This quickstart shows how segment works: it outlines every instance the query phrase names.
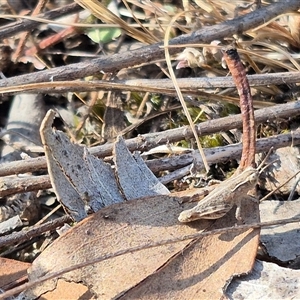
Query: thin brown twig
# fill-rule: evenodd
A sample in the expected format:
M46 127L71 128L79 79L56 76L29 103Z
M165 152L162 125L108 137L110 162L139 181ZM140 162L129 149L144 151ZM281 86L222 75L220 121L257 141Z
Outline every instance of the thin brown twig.
M66 215L57 219L48 222L37 226L35 225L25 230L19 232L15 232L9 235L4 236L0 237L0 247L8 246L15 243L19 243L30 239L31 238L38 236L48 231L53 231L57 229L57 227L61 226L66 223L68 223L72 221L70 217Z
M9 95L27 92L32 93L44 93L59 94L69 92L85 92L102 90L107 91L115 90L116 91L123 91L161 93L171 95L175 95L175 90L171 80L167 79L131 79L129 80L117 80L107 81L103 80L81 81L70 81L48 82L26 84L6 87L0 87L0 93ZM211 99L206 99L213 101L214 97L218 101L222 100L237 103L237 98L222 95L222 99L218 94L210 94L199 91L199 89L210 88L208 89L219 88L229 88L236 87L231 75L227 77L216 77L210 78L206 77L184 78L178 78L177 81L179 87L183 93L188 93L189 95L202 96L206 101L205 94L211 95ZM275 73L248 75L247 77L251 87L256 87L270 85L287 85L299 82L300 72L280 72ZM254 100L254 105L258 107L264 107L268 105L272 105L272 103Z
M243 126L243 135L242 139L243 149L240 163L239 168L241 171L250 166L255 166L256 140L256 131L254 115L253 102L250 89L249 83L246 74L245 69L243 65L236 49L229 47L223 52L224 58L231 73L235 82L238 92L240 99L240 106L242 118Z

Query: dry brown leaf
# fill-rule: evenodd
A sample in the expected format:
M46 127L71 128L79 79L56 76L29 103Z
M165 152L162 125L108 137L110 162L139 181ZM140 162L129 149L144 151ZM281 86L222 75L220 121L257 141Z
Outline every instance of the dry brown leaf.
M250 272L256 253L258 237L258 230L249 230L239 234L233 233L211 236L195 241L190 240L170 245L161 246L151 249L145 249L103 261L61 276L69 281L82 282L90 287L95 294L102 299L120 298L129 299L137 298L158 299L189 299L193 298L204 299L217 299L222 297L222 288L228 284L230 278L235 274ZM89 218L84 220L57 240L38 257L32 265L29 276L30 280L37 279L46 274L58 271L70 266L91 260L97 257L139 245L148 245L164 239L179 238L206 228L212 222L202 220L191 223L188 227L177 222L178 215L183 209L178 198L167 196L158 196L149 198L135 200L114 205L103 209ZM47 290L55 287L55 279L49 285L43 284L39 287L26 292L24 296L31 298L39 295ZM243 216L248 222L252 222L258 217L257 204L248 203L247 213ZM223 227L236 222L233 213L217 221L213 227ZM186 204L192 206L195 204Z
M254 263L259 239L259 229L251 230L240 232L231 232L225 234L213 235L202 238L190 243L190 244L184 251L180 252L163 266L160 270L149 277L117 299L205 299L223 299L223 289L224 291L234 275L243 274L250 272ZM253 202L247 202L243 207L243 212L242 216L246 223L251 223L259 220L258 204ZM235 217L233 210L223 218L217 220L208 230L230 226L235 224Z
M110 204L115 203L122 202L123 198L119 192L114 174L110 166L94 156L89 154L86 148L71 143L68 137L62 132L51 128L52 123L55 116L55 111L49 109L41 125L40 132L45 151L50 179L58 199L66 209L69 214L78 222L87 216L86 209L86 205L89 205L93 211L97 211L101 208Z
M27 278L27 276L26 271L30 264L28 263L18 261L11 259L4 258L0 258L0 289L5 290L7 290L18 284L18 282L22 282L23 280Z
M76 264L91 260L97 257L139 245L147 245L165 239L184 236L198 231L205 228L210 222L196 222L191 226L182 225L177 220L178 214L182 211L182 206L177 198L166 196L155 197L129 201L105 208L81 222L58 239L41 254L33 263L29 273L30 280L37 279L50 272L55 272ZM190 241L185 241L174 244L162 246L151 249L146 249L107 260L63 275L67 280L77 282L81 281L102 299L110 299L117 296L134 287L148 276L154 273L175 255L182 252ZM55 279L53 281L26 292L23 296L27 299L34 298L49 289L53 289L55 285Z

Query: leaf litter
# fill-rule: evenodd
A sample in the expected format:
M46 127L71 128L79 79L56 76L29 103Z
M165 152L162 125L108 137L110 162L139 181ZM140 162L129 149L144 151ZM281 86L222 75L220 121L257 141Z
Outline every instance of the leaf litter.
M245 235L220 235L215 239L213 237L199 241L191 241L187 244L181 242L177 250L171 251L174 245L166 247L162 254L157 254L156 251L142 252L147 254L145 262L147 266L144 274L139 274L143 280L135 285L131 282L114 293L119 293L116 297L129 299L131 297L143 297L150 296L156 299L163 297L175 297L184 296L185 298L200 297L204 295L218 298L222 296L222 287L226 286L227 280L233 275L243 271L239 268L241 263L250 266L253 259L253 252L249 253L243 249L244 242L255 240L251 247L257 243L257 234L250 230L249 232L244 232ZM181 234L188 234L180 230L203 230L202 226L212 228L210 227L211 222L207 221L196 222L189 226L177 224L176 220L178 216L176 210L187 209L190 204L181 204L180 199L175 199L172 195L168 196L156 196L152 198L139 199L120 203L124 200L122 196L128 191L128 197L138 198L135 190L131 192L130 188L134 189L138 183L138 179L135 184L129 183L128 187L120 188L117 184L117 189L114 190L117 194L118 203L103 209L79 223L55 242L48 248L57 249L56 254L47 252L51 257L53 265L49 266L45 263L46 255L41 255L41 262L39 262L39 258L34 262L32 274L45 274L49 269L52 273L52 269L56 264L55 255L57 260L61 254L60 249L56 245L62 246L63 241L67 241L67 237L72 236L65 246L68 255L70 254L72 259L67 258L66 260L74 264L73 257L76 261L76 253L70 253L72 248L81 250L81 239L90 241L87 236L92 235L92 245L93 243L94 232L98 234L98 227L104 231L99 233L100 244L106 245L106 235L104 234L107 225L109 233L116 235L116 241L113 240L112 249L107 245L108 251L113 252L120 244L124 247L128 247L132 244L138 244L140 236L142 236L141 242L149 242L145 239L149 236L150 242L158 238L159 232L151 234L153 228L160 228L161 239L164 235L164 226L170 226L174 230L166 231L166 235L172 236L177 235L177 230ZM82 185L77 186L79 172L68 171L68 166L62 165L59 161L60 158L51 155L53 160L55 161L52 165L52 171L60 173L57 178L63 180L59 190L63 196L57 196L62 202L65 198L66 194L72 195L69 200L77 199L75 207L65 205L68 211L73 213L73 218L77 221L85 218L90 209L96 211L107 201L111 201L109 195L106 196L105 190L101 193L94 187ZM91 179L97 186L98 180L98 175L96 169L106 167L94 157L89 155L84 149L80 149L76 154L81 162L87 167L87 171L93 174ZM209 12L217 18L226 19L225 15L219 15L218 12L223 6L228 7L221 1L218 3L209 5L210 9ZM88 248L90 252L85 252L86 257L78 258L79 261L88 257L91 254L102 252L102 248L95 242L95 246ZM234 227L234 217L231 212L225 219L227 223L223 225L219 219L214 225L224 227L231 223ZM244 217L249 221L253 220L257 217L258 211L252 207L248 211L249 215ZM280 67L286 66L287 69L295 70L289 61L285 64L273 60L273 66ZM264 27L259 30L251 33L259 39L263 36L268 28ZM148 267L147 262L153 257L158 257L159 263L156 265ZM144 256L132 261L132 265L139 263L141 270L143 267ZM86 276L85 280L87 285L93 285L94 276L90 283L87 273L80 274L78 276ZM114 282L118 286L118 282L114 280L114 274L108 273L112 280L107 283L109 288ZM226 264L227 258L231 262L228 273L222 273L223 268L227 268ZM106 176L115 183L116 178L110 168L109 175ZM127 241L123 242L121 234L126 226ZM196 1L203 11L208 6L202 1ZM126 168L126 164L124 169L116 167L119 178ZM157 219L154 215L158 213L168 219L165 220ZM155 182L148 185L152 187L154 192L160 191L156 187ZM127 273L122 273L124 277L128 277L128 270L131 270L129 265L124 262L127 267ZM208 280L207 273L216 274L215 278ZM131 219L129 215L136 209L135 219ZM114 273L118 273L119 266L116 263ZM292 34L297 37L297 30L293 29ZM162 246L151 250L157 250L157 252L164 248ZM236 246L230 243L230 239L237 242ZM39 270L38 264L41 263L43 270ZM162 206L161 202L167 202L166 207ZM285 32L287 38L291 40L290 35ZM93 226L92 222L96 220L97 226ZM118 232L116 234L114 227L117 225ZM87 231L82 232L80 228L86 228ZM93 275L93 265L89 270ZM208 293L201 295L202 291L209 291ZM232 12L236 5L231 4ZM142 203L148 203L149 207L145 204L144 210ZM222 249L218 258L218 249ZM265 87L272 94L271 88ZM196 268L204 268L203 272ZM123 209L128 215L122 214ZM170 214L171 221L166 217ZM76 244L72 243L72 239L75 239ZM63 193L64 186L68 188ZM241 256L235 256L239 251ZM129 259L129 253L124 256ZM98 202L97 195L99 195L100 203ZM186 294L179 294L184 290ZM263 54L260 48L258 53ZM67 143L63 136L61 139ZM121 277L121 282L126 280ZM55 184L59 187L59 181ZM75 232L81 232L79 236ZM225 245L228 245L227 253ZM169 281L163 281L167 277ZM232 260L228 258L234 258L237 260ZM211 291L217 292L213 295ZM151 217L154 223L150 222ZM248 261L245 264L245 257ZM298 46L294 42L293 46ZM263 60L267 64L268 60ZM140 205L142 209L137 209ZM213 249L208 248L208 244ZM119 188L123 194L120 194ZM133 235L131 241L131 232ZM121 243L127 243L125 246ZM271 69L272 65L269 60ZM155 209L151 206L158 207ZM218 273L221 268L222 272ZM163 193L167 194L167 190ZM128 210L124 209L128 206ZM166 252L166 256L162 255ZM211 253L213 254L210 260ZM174 209L174 216L172 212ZM111 237L107 240L110 241Z
M230 214L213 225L211 221L195 222L189 226L178 223L177 219L180 212L192 203L182 204L181 199L168 195L157 195L158 191L162 194L167 192L144 163L135 162L121 138L115 144L114 153L116 168L123 176L119 183L127 196L127 180L130 185L129 190L136 190L134 196L138 199L115 204L102 209L79 223L51 244L33 263L29 271L29 281L33 281L43 276L101 256L139 245L143 246L176 236L179 238L206 229L220 228L236 222L234 214ZM252 266L239 263L251 243L255 245L258 239L257 230L250 229L237 234L230 234L223 240L224 234L176 243L176 244L160 246L154 249L145 249L106 260L65 274L61 277L68 281L83 282L96 295L104 299L123 297L127 299L145 296L148 299L163 297L177 299L191 294L200 297L221 297L222 291L219 287L224 287L231 276L247 270ZM80 174L78 170L74 171L68 162L70 157L81 159L86 152L82 146L71 144L63 133L51 128L51 125L55 112L49 110L41 127L41 132L49 166L49 173L54 165L79 195L86 195L83 185L77 188L77 180ZM22 299L32 299L56 287L57 278L21 293ZM242 218L247 222L253 222L257 219L258 211L252 210L258 208L248 203L247 215ZM65 197L66 190L55 190L65 207L73 206L66 201L75 201ZM97 174L102 172L101 167L95 168L89 167L88 172L95 172L90 177L98 178ZM138 180L135 189L132 183L134 177L144 182L146 188L140 190ZM89 203L85 199L77 198L81 205L80 209ZM88 160L82 160L82 165L77 165L81 171L85 169ZM144 197L146 189L153 197ZM251 251L246 255L255 257L255 252ZM139 177L139 171L146 174L143 178ZM203 287L207 284L212 286L211 290ZM93 161L101 161L94 156ZM123 162L128 161L130 168ZM96 186L90 185L89 191ZM211 251L212 247L220 251ZM134 163L138 168L131 168ZM247 259L248 265L253 260ZM83 214L80 210L77 214ZM157 288L162 284L163 288Z

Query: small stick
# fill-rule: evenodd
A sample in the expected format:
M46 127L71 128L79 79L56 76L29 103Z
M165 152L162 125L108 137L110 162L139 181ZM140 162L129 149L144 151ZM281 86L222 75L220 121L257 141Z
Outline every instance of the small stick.
M17 59L21 56L27 40L30 35L30 31L27 31L23 33L19 40L17 48L13 56L13 61L17 61ZM31 15L31 16L35 16L39 14L46 5L47 4L47 0L39 0L36 6Z
M44 233L49 231L53 231L57 229L57 227L61 226L65 223L73 222L69 216L64 216L57 219L48 222L41 225L35 225L23 231L17 232L12 233L12 234L0 237L0 247L2 247L10 245L14 243L26 241L34 237L39 236Z
M223 51L224 58L231 73L237 88L240 99L240 105L242 117L243 127L243 136L242 140L243 146L242 154L239 169L242 171L249 166L255 167L256 139L256 132L254 115L253 102L250 90L249 84L244 67L241 61L236 49L230 47Z

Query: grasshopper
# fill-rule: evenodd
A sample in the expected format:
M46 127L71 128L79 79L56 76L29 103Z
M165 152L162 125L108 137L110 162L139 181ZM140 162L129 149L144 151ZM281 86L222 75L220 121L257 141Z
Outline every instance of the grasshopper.
M266 157L260 165L256 168L250 166L248 167L238 175L234 175L230 178L224 181L194 207L191 209L181 212L178 218L179 221L185 223L201 219L217 219L222 217L232 209L235 204L237 206L236 215L237 220L241 221L240 212L242 199L247 197L253 199L248 193L250 191L255 187L258 182L259 176L270 164L269 164L263 168L262 167L269 155L269 152Z
M181 212L178 218L179 222L189 222L200 219L216 219L220 218L226 214L236 205L237 207L236 216L239 223L241 220L240 212L241 208L241 202L245 197L249 197L248 194L257 184L259 176L264 169L260 170L268 155L257 169L250 166L244 169L244 165L250 165L254 159L256 135L254 114L253 107L253 101L251 96L250 87L247 79L245 70L237 52L231 45L223 50L224 58L228 67L231 72L237 88L240 98L240 104L243 121L243 132L242 167L242 172L234 174L231 178L221 183L218 187L195 206L194 208Z

